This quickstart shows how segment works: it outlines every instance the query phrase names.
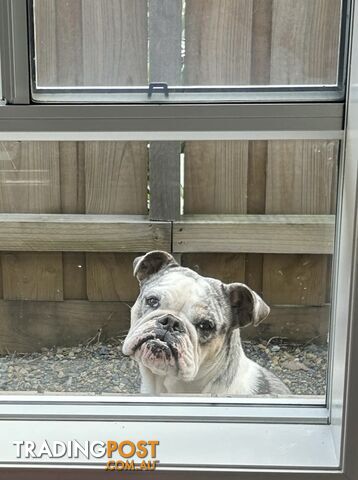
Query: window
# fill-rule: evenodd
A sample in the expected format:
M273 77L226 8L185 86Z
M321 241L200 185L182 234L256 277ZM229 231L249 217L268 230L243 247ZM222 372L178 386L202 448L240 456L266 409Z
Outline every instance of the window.
M74 469L104 469L106 458L90 455L50 457L46 454L17 457L13 441L89 442L118 437L133 439L158 437L160 444L158 476L238 475L242 480L260 475L291 480L301 474L313 478L354 478L358 467L348 448L358 436L354 419L357 392L354 378L356 326L356 230L357 177L354 88L356 59L346 15L351 14L351 3L328 0L289 2L241 1L54 1L36 0L29 2L8 0L0 5L2 22L0 42L3 104L0 109L0 253L1 257L0 322L0 465L3 471L49 466L53 474L70 475ZM282 383L247 362L248 387L237 389L239 364L230 352L234 328L240 327L242 346L247 356L271 371ZM130 311L134 321L145 318L167 333L141 338L128 335ZM194 384L186 376L202 368L216 368L220 360L222 375ZM345 91L348 44L353 56L348 96ZM143 283L138 306L131 308L138 295L138 281ZM148 349L159 349L162 353L153 360Z
M344 46L345 30L340 27L348 5L340 0L315 0L260 2L249 0L233 0L222 2L211 0L180 0L162 3L155 0L118 1L96 0L65 2L42 0L35 0L31 7L33 98L37 101L78 101L80 95L82 101L168 101L218 101L239 100L243 101L300 99L339 98L342 94L343 64L338 53ZM155 87L158 82L165 85Z

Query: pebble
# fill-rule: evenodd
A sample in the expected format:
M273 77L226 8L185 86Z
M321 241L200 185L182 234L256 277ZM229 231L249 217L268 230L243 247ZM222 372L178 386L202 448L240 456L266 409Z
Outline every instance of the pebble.
M140 377L137 364L134 360L122 354L122 338L112 338L107 342L99 342L87 345L83 343L72 347L65 347L41 348L39 352L34 352L26 355L20 354L0 355L0 391L36 391L40 393L63 392L75 392L93 394L138 394L140 389ZM242 341L243 347L248 357L275 373L290 389L293 394L302 395L324 395L326 386L327 346L316 344L300 345L288 343L276 338L268 346L265 340Z

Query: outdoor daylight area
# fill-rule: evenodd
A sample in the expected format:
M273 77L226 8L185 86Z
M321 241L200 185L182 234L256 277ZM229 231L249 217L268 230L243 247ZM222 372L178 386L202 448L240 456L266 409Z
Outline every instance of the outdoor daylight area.
M173 261L203 277L212 277L228 285L240 282L256 292L272 310L261 319L242 322L241 336L247 356L282 379L292 395L313 395L325 400L327 352L331 296L331 279L336 203L339 141L297 141L227 141L147 142L1 142L0 207L3 214L16 213L17 225L8 229L9 251L14 244L16 251L2 252L1 389L7 391L115 393L132 394L140 392L140 377L134 356L124 356L122 347L129 327L131 309L139 294L138 283L141 279L133 266L134 260L152 250L171 252ZM156 205L163 210L175 197L177 191L177 218L171 222L149 220ZM157 157L172 156L178 171L164 160L159 166L171 181L170 188L164 191L158 183ZM199 297L190 298L191 287L182 293L192 309L220 308ZM223 336L217 330L212 341L228 342L232 332L228 325ZM199 339L204 353L210 347L204 341ZM175 285L158 290L162 296ZM204 384L194 394L207 392ZM177 393L187 393L184 384ZM218 312L215 322L223 322ZM168 308L173 313L175 304Z
M358 216L358 0L0 0L0 480L96 480L118 473L124 480L145 474L148 480L358 480L358 456L354 454L358 439Z

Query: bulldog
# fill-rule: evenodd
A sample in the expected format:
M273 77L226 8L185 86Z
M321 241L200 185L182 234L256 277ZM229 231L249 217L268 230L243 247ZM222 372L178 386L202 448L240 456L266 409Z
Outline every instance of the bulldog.
M131 326L123 345L123 353L133 357L138 362L141 375L141 393L154 395L169 394L250 395L290 395L289 389L272 373L246 357L242 347L239 328L249 324L256 326L268 316L270 310L260 296L243 283L225 284L218 280L202 276L190 269L180 266L171 255L163 251L152 251L134 260L134 274L140 283L140 293L131 311Z

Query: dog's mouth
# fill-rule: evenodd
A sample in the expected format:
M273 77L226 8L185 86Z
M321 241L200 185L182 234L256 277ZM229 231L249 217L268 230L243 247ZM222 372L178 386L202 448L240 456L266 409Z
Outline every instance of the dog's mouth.
M154 354L158 353L163 350L167 357L171 355L177 360L178 355L178 351L175 344L175 339L170 333L166 332L151 332L139 340L136 344L133 349L133 354L135 354L142 346L146 344L146 346L152 350Z
M179 370L179 354L178 347L175 336L168 332L162 330L158 331L155 330L140 337L132 349L132 355L139 361L144 364L154 372L161 374L167 373L169 369Z

